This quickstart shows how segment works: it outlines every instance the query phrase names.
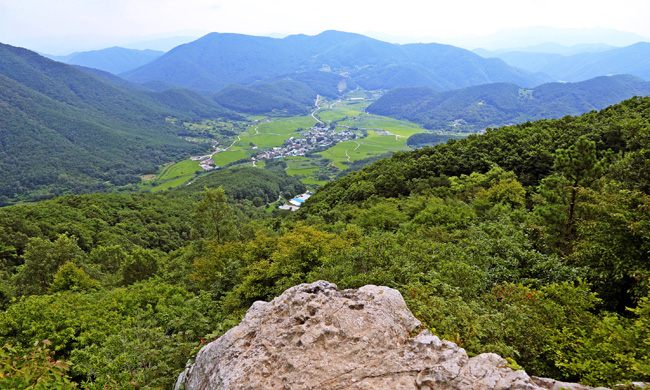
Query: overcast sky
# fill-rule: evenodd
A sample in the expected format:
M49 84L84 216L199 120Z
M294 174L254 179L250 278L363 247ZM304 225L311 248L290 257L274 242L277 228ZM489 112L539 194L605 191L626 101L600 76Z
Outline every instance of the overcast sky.
M473 35L486 35L508 28L542 25L563 28L589 28L602 27L632 32L650 38L650 0L488 0L313 0L0 0L0 42L42 51L64 50L74 47L80 50L105 47L110 41L115 44L172 35L202 35L208 32L232 32L257 35L305 33L311 35L330 29L361 33L375 32L396 36L423 37L443 42L452 38Z

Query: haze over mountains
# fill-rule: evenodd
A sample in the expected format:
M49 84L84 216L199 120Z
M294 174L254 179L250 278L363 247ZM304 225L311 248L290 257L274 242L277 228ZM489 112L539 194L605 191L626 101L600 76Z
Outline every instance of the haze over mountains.
M127 49L120 47L113 47L105 49L92 51L72 53L66 56L56 56L46 55L48 58L71 65L78 65L103 70L115 74L122 73L137 68L150 62L164 54L164 51Z
M462 47L474 49L481 48L492 50L519 48L541 45L551 42L565 46L572 46L586 44L603 44L618 47L628 46L641 41L648 41L649 37L630 32L607 28L560 28L544 26L528 26L530 27L507 28L490 35L472 36L448 40L448 43Z
M193 42L179 46L152 62L139 68L122 74L127 80L135 82L162 81L197 90L214 92L232 83L249 84L285 74L305 71L328 70L346 74L364 89L389 89L394 87L424 85L443 90L453 89L493 82L511 82L530 87L551 79L512 67L497 59L485 59L469 51L448 45L434 44L416 44L398 45L380 41L360 35L335 31L327 31L315 36L294 35L281 39L233 34L211 33Z
M499 52L477 51L483 56L495 57L500 58L513 66L533 72L542 72L557 80L566 81L580 81L607 74L629 74L646 79L650 79L650 42L639 42L629 46L618 48L612 48L608 50L597 50L593 52L585 52L566 56L559 54L539 52L518 51L508 52Z

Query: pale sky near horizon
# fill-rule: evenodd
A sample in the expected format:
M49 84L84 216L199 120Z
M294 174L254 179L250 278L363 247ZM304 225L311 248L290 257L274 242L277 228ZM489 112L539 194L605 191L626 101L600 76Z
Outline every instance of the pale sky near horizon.
M89 45L101 46L109 42L117 44L140 37L144 40L157 36L188 35L200 36L208 32L231 32L255 35L304 33L311 35L330 29L366 34L372 32L395 36L436 38L442 40L473 35L488 35L504 29L541 25L560 28L591 28L600 27L632 32L650 38L650 1L646 0L512 0L428 0L402 0L396 1L374 0L117 0L0 0L0 42L42 51L49 45L54 48L58 42L61 47L77 45L80 50Z

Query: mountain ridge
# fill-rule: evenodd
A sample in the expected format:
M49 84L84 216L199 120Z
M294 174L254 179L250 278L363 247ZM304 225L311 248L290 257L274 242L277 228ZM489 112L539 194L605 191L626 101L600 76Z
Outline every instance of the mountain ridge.
M501 52L488 52L478 51L483 55L500 58L513 66L533 72L542 72L558 80L573 82L581 81L602 75L615 74L630 74L650 81L650 42L638 42L629 46L612 48L608 50L581 53L570 55L564 55L553 53L515 51Z
M129 49L117 46L99 50L76 52L66 56L60 56L44 55L45 57L71 65L78 65L105 71L116 75L136 68L142 66L164 54L164 52L147 49L143 50Z
M482 85L451 91L436 91L427 87L397 88L390 91L367 108L367 112L414 121L432 130L448 130L472 132L481 130L487 127L497 127L510 124L521 123L531 120L557 118L567 115L577 115L593 110L601 109L637 95L650 96L650 83L638 77L627 75L603 76L576 83L547 83L531 89L526 89L511 83L499 83Z
M326 69L345 74L364 88L389 88L403 84L391 82L391 77L407 68L410 75L426 81L432 87L450 89L491 82L508 81L531 86L551 79L511 67L501 60L487 60L467 50L443 44L414 44L400 45L384 42L358 34L329 30L315 36L293 35L281 39L228 33L210 33L197 40L177 47L150 63L120 75L128 80L140 83L155 80L168 82L192 89L216 91L230 84L250 84L257 81L264 81L283 74Z
M0 44L0 171L4 172L0 180L0 206L19 200L41 199L70 192L102 192L118 186L139 182L138 174L155 171L159 165L202 150L198 145L186 142L178 136L179 129L165 119L170 116L190 119L205 116L217 117L235 115L214 102L192 91L171 90L160 93L125 89L68 65L48 59L26 49Z

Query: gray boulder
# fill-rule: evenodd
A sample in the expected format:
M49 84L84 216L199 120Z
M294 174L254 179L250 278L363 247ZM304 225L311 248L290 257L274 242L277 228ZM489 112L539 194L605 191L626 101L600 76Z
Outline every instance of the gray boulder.
M394 289L369 285L356 290L339 290L335 284L320 281L292 287L270 302L255 302L248 311L243 321L220 338L202 348L193 364L180 375L176 385L177 390L259 389L378 390L384 389L433 390L551 389L559 386L583 390L589 387L567 387L572 385L539 378L532 379L523 371L515 371L507 366L507 361L496 354L488 353L469 358L464 350L453 343L439 339L424 328L408 309L400 293Z

